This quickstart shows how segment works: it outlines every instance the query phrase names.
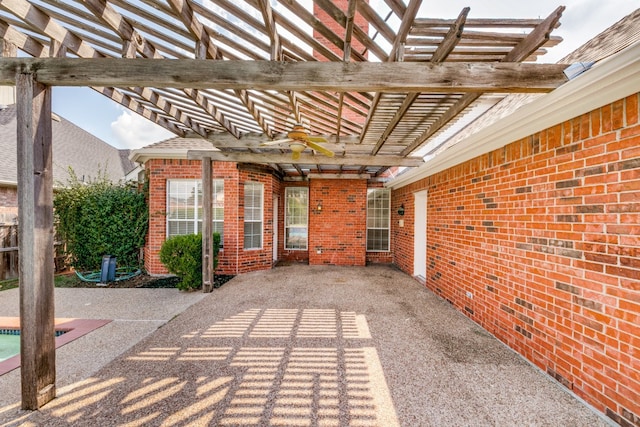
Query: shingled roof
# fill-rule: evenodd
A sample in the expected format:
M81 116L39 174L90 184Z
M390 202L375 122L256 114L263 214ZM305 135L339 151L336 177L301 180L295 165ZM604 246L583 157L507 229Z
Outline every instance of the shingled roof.
M128 159L128 150L118 150L95 136L87 132L69 121L54 115L52 122L53 144L53 178L57 186L64 185L70 177L68 168L72 168L78 178L85 181L95 178L101 173L111 180L116 181L122 180L126 174L135 168L135 164ZM16 105L14 104L0 110L0 164L0 183L7 185L17 185L17 166Z

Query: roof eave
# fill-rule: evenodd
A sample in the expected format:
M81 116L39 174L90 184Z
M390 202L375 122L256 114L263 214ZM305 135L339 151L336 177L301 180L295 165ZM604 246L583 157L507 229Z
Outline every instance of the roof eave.
M552 92L518 109L514 113L468 137L423 165L399 176L385 185L390 188L397 189L476 157L504 146L512 142L589 112L602 106L638 92L640 85L640 41L618 53L596 64L588 71L569 81Z
M152 159L187 159L188 149L184 148L169 149L165 148L142 148L140 149L132 150L128 157L131 161L143 164Z
M8 187L17 188L17 181L12 181L0 180L0 187Z

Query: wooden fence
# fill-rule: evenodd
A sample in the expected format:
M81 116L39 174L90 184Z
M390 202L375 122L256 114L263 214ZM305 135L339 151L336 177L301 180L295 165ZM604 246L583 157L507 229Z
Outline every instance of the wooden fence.
M19 253L18 244L18 224L0 224L0 281L17 278L19 273L18 260ZM64 243L56 241L54 245L54 260L56 272L63 271L67 267L64 254Z

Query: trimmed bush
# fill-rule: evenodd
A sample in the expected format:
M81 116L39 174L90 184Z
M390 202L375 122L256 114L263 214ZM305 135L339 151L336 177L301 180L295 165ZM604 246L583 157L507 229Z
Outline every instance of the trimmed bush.
M100 269L101 262L103 255L114 255L119 266L140 266L139 258L140 248L144 245L148 222L148 210L144 194L134 187L123 184L115 184L104 178L100 178L87 184L79 181L72 172L72 178L65 188L56 191L54 198L54 210L57 221L57 230L61 238L66 244L66 251L72 265L79 271L94 270Z
M181 282L176 285L178 289L185 290L196 289L202 287L202 238L201 234L189 234L187 235L180 235L171 237L164 242L159 253L160 260L171 273L176 275L181 278ZM213 233L214 245L214 270L217 268L220 239L220 233Z

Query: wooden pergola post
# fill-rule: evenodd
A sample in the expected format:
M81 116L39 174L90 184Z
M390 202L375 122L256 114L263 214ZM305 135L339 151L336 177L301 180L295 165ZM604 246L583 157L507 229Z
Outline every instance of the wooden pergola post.
M213 251L213 226L212 222L213 218L212 206L213 202L212 193L212 161L211 157L202 157L202 185L203 197L202 201L203 209L202 234L202 254L203 292L209 293L213 290L214 277L213 260L214 256Z
M15 103L15 88L12 86L8 86L0 85L0 105L4 104L9 105ZM13 58L17 56L17 49L16 45L7 41L0 37L0 58Z
M17 150L18 172L19 240L19 261L21 348L22 409L37 410L56 396L55 379L54 279L53 192L52 157L51 88L36 82L34 74L18 73L16 77L17 97Z

